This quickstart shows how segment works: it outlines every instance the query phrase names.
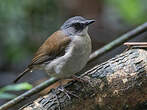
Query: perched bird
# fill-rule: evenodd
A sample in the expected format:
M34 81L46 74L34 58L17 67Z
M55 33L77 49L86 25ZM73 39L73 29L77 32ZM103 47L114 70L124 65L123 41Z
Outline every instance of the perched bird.
M32 61L22 73L18 76L14 82L16 82L25 74L32 71L33 70L38 69L45 70L48 75L51 76L56 76L56 77L61 79L70 77L75 73L79 72L86 64L88 62L89 56L91 52L91 40L88 34L88 26L92 23L96 21L94 20L88 20L80 16L76 16L69 19L61 26L59 30L53 33L42 45L35 54L33 59L32 60Z

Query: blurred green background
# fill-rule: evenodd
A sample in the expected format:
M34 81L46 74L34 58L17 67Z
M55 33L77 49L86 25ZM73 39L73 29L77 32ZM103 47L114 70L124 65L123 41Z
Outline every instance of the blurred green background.
M18 73L22 72L25 67L29 64L34 53L44 41L47 37L57 30L64 22L66 20L70 17L79 15L87 18L91 18L96 19L96 23L90 26L89 31L90 35L92 39L93 47L93 51L97 49L118 37L120 35L126 32L147 21L147 0L0 0L0 88L4 87L12 82L18 74ZM89 68L96 64L104 61L124 51L125 46L120 46L120 47L110 52L89 65ZM45 77L44 73L39 71L35 71L35 72L28 75L20 82L25 81L32 83L37 80ZM147 41L147 33L144 33L131 41ZM0 104L5 101L0 99Z

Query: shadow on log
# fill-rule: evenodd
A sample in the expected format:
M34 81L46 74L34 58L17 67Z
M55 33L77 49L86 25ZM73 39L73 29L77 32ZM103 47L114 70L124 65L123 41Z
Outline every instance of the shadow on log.
M53 89L46 95L37 99L32 103L28 104L20 110L134 110L137 105L143 103L147 100L147 51L143 49L132 49L117 56L109 60L108 61L96 66L87 72L82 75L82 78L88 82L88 83L85 82L84 84L80 82L75 81L71 81L66 84L65 87L68 91L72 91L75 94L81 98L78 98L73 96L72 95L70 100L64 92L59 91L58 88L54 89Z

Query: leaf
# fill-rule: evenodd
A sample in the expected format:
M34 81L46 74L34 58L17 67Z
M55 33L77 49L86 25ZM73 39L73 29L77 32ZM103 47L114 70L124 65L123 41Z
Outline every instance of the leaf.
M9 85L1 89L0 88L0 92L9 91L15 91L28 90L32 88L32 85L28 83L24 82L26 83L15 84L13 85Z
M116 11L117 9L119 13L121 17L122 17L127 21L131 23L136 23L136 24L140 23L145 22L147 18L146 14L146 10L143 6L142 4L146 4L147 3L146 1L136 0L107 0L109 3L110 4L116 8Z
M7 93L0 93L0 99L12 99L16 97L16 95Z

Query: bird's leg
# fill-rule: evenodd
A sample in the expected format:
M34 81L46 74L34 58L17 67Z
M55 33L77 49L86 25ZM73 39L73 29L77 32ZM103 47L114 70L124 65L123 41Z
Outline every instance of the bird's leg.
M81 77L75 76L77 75L72 75L72 78L77 81L84 83L85 82L89 82Z
M89 83L88 81L83 78L79 76L79 77L75 75L72 75L72 78L77 81L82 83L84 88L85 89L86 89L86 85L84 84Z
M60 90L60 91L65 93L69 100L71 99L70 95L74 96L74 97L78 98L80 97L74 94L70 91L66 90L62 84L62 80L59 80L60 86L61 87L57 89Z

